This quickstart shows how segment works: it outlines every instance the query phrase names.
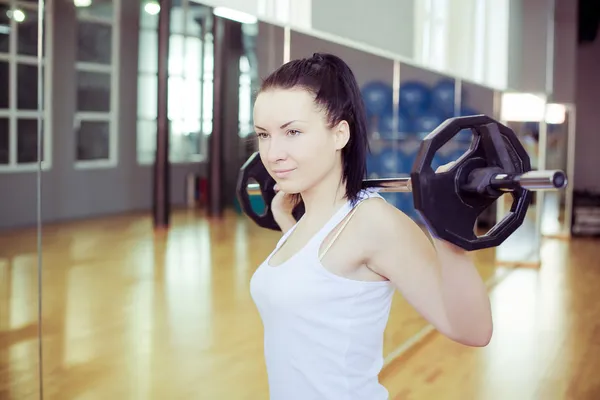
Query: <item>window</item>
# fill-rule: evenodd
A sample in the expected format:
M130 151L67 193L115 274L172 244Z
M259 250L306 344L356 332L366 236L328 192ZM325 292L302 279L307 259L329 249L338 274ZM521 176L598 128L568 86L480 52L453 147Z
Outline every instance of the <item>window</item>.
M38 8L36 2L11 0L0 0L0 172L7 172L25 170L34 170L38 168L38 150L40 150L42 168L46 169L50 167L48 102L44 101L40 111L38 95L44 96L46 100L50 81L47 77L46 59L45 46L40 62L38 62ZM46 20L42 28L46 28Z
M213 75L213 41L210 26L211 8L184 0L179 5L173 7L170 13L171 24L168 67L168 117L170 124L170 161L174 163L200 162L207 158L208 136L212 133ZM155 158L157 129L157 93L158 77L157 73L158 31L158 14L161 10L157 1L149 0L142 3L140 19L138 84L138 107L137 146L138 162L144 164L153 163Z
M239 92L239 136L245 138L254 132L252 114L252 92L253 94L252 85L252 68L249 61L248 56L244 55L240 57L240 74L239 83L240 87Z
M76 111L74 119L75 150L76 167L83 168L110 167L117 165L118 153L118 85L119 47L118 45L120 10L119 0L105 0L101 2L75 2L77 14L77 25L76 80L77 84Z
M450 7L451 5L449 0L426 0L415 4L415 45L416 59L426 67L443 71L447 68L447 56L448 44Z
M510 1L506 0L427 0L415 3L415 59L425 67L471 80L495 88L504 89L507 83L508 67L508 42Z

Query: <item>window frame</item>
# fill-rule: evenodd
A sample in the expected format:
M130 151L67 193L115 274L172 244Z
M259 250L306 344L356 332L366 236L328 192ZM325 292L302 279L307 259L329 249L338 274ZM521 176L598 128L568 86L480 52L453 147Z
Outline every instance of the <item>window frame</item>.
M207 94L207 85L213 85L213 71L206 71L206 57L205 52L207 48L205 41L211 35L211 43L214 47L212 32L204 32L204 37L200 37L187 31L187 22L183 24L183 32L171 30L169 34L169 40L173 40L174 35L181 37L184 60L186 56L188 38L194 38L199 40L201 44L202 58L201 73L197 78L200 86L200 128L201 152L183 157L174 157L172 148L169 149L170 163L176 165L194 165L204 163L208 160L208 146L210 134L205 132L205 127L208 122L212 128L212 111L209 118L205 110ZM139 103L139 95L140 91L138 85L138 98L136 109L136 156L137 164L141 166L149 166L154 164L156 158L147 156L148 152L140 151L146 147L140 144L142 135L139 129L140 123L152 123L157 124L157 120L140 114ZM140 22L138 32L138 43L142 42L141 36L146 32L153 32L158 36L158 26L152 28L144 25L141 21L142 14L145 10L143 3L140 7ZM191 12L190 5L205 6L204 4L196 3L191 0L182 0L181 7L183 20L187 21L187 13ZM139 53L137 75L138 84L142 76L158 79L158 72L152 72L142 69L139 64ZM167 76L168 83L173 78L186 79L185 71L177 72L172 72L169 65ZM176 119L172 120L169 115L169 144L173 146L174 133L171 127L173 123L181 122ZM156 142L157 133L155 129L152 138ZM211 107L214 96L211 91L210 101ZM172 10L168 10L171 20L173 19Z
M52 76L52 62L53 48L53 20L49 18L53 0L47 0L43 17L44 27L43 37L45 54L41 60L41 65L38 61L38 56L24 55L18 54L18 29L16 30L17 34L11 34L10 38L9 53L0 53L0 62L8 62L9 70L8 88L9 92L9 109L0 109L0 118L9 118L9 164L0 164L0 174L7 173L32 172L41 168L45 172L52 168L52 114L51 110ZM43 69L42 102L43 110L18 110L17 92L18 88L17 70L19 65L28 65ZM18 138L17 125L20 118L37 120L38 126L37 133L43 132L43 161L38 160L30 163L18 163ZM28 10L39 16L39 5L15 0L0 0L0 4L12 8L19 7L19 9ZM11 28L18 23L11 19ZM37 23L39 29L39 19Z
M111 65L77 61L77 56L75 63L75 77L80 72L106 73L110 75L110 107L108 112L95 112L74 110L73 118L73 131L75 145L73 149L74 168L78 170L103 169L116 168L119 163L119 126L120 104L119 100L120 68L121 61L120 57L121 13L121 0L112 0L113 12L110 19L87 15L76 15L75 22L88 22L109 25L111 29ZM105 121L109 123L109 151L108 158L95 160L77 160L78 137L77 132L82 121ZM74 100L77 105L77 93Z

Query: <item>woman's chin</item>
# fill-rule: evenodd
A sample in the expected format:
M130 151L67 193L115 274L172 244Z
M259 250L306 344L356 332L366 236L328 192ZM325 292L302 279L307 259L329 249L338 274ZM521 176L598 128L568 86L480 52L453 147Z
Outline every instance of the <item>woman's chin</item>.
M277 182L277 185L279 189L285 193L290 194L297 194L301 193L303 189L302 189L300 185L294 183L294 182L283 180Z

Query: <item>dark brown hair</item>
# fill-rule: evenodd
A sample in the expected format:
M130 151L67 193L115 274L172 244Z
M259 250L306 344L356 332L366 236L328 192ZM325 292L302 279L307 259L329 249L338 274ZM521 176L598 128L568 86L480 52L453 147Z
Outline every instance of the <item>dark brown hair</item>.
M342 150L343 180L346 185L346 197L351 201L356 201L358 194L362 188L362 182L366 175L366 158L368 150L367 121L364 105L359 86L351 69L344 61L335 55L322 53L315 53L311 57L291 61L281 66L263 81L259 93L273 88L288 89L299 87L309 91L315 96L315 102L326 111L330 128L344 120L350 125L350 137L348 142Z

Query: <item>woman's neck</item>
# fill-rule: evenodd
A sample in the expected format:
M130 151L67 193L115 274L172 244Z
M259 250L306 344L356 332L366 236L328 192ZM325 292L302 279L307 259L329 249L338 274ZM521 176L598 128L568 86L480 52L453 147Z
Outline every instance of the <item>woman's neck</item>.
M347 202L345 184L342 182L341 173L332 172L314 186L301 194L305 209L306 220L310 222L320 223L325 220L329 219L334 212L341 206Z

